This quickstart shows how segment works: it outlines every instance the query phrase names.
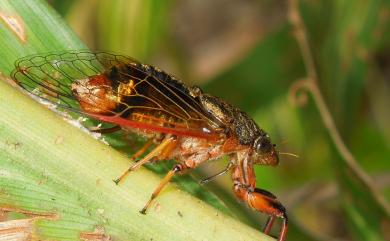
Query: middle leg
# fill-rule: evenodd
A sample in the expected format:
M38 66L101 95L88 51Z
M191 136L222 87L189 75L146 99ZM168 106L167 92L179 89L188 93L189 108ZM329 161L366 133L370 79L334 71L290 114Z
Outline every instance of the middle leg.
M173 136L168 136L164 138L162 142L144 157L139 161L130 166L120 177L113 181L117 184L123 180L130 172L136 170L144 164L149 162L154 158L161 154L166 148L171 146L173 142L174 144L177 137ZM140 149L144 149L141 151L143 152L148 148L149 144L150 143L146 143L144 147Z

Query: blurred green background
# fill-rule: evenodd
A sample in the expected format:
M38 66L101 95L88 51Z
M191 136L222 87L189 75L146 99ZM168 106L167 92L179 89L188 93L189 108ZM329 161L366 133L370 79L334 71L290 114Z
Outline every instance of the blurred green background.
M63 17L90 49L112 51L129 55L143 62L157 66L191 84L199 85L207 92L220 97L244 110L254 118L259 125L269 133L281 152L289 152L299 155L299 159L282 155L280 164L277 168L257 166L256 171L258 186L273 192L287 208L292 223L287 240L390 240L390 223L388 206L384 207L371 198L370 192L349 169L335 147L311 97L303 107L294 107L288 98L291 85L299 79L307 76L300 51L293 34L293 29L288 20L288 1L256 0L237 1L231 0L165 0L95 0L52 0L48 1ZM390 197L390 77L390 1L369 0L342 1L338 0L302 0L299 5L318 74L319 86L343 140L365 172L372 178L379 191L388 201ZM248 209L232 196L230 176L224 175L205 187L220 198L236 217L253 226L259 228L265 217ZM196 178L209 176L226 166L227 160L206 164L195 173ZM178 183L187 181L184 177L178 179Z

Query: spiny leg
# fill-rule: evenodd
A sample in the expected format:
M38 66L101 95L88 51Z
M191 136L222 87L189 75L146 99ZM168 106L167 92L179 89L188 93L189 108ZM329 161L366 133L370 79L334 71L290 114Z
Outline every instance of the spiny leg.
M169 171L157 187L152 194L150 198L140 212L140 213L145 214L148 208L151 204L152 202L158 195L164 187L171 179L175 174L185 169L187 167L181 164L177 164Z
M143 158L139 161L130 166L120 177L113 181L117 184L123 180L130 172L135 170L142 166L144 164L150 161L155 157L159 155L161 151L165 149L171 142L175 141L175 137L171 136L166 136L168 137L164 138L162 142L155 148ZM136 154L138 154L138 156L142 155L152 143L148 141Z

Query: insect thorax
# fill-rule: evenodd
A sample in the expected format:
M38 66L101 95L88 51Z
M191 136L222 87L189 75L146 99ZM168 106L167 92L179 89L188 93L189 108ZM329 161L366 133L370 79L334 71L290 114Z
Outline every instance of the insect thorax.
M206 94L201 94L199 98L202 104L206 111L224 126L230 134L237 138L240 144L245 145L251 145L258 137L262 135L267 135L264 131L258 127L256 123L244 112L220 99L220 98Z

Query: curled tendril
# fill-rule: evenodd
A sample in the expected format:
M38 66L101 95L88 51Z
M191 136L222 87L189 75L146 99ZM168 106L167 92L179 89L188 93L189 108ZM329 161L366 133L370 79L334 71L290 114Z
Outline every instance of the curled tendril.
M290 88L288 96L289 101L292 105L301 107L306 105L308 100L308 94L307 92L312 90L312 84L310 80L311 79L301 79L295 82L294 82Z

